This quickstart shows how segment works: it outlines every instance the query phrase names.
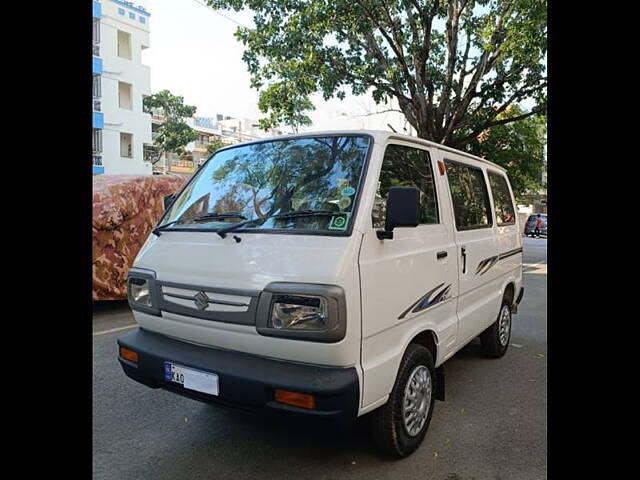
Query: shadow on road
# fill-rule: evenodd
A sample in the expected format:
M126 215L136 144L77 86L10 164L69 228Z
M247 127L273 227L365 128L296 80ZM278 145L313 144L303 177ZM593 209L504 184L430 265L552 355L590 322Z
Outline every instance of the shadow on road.
M125 311L129 310L128 302L127 299L123 300L93 301L93 314L105 314L118 313L121 311Z

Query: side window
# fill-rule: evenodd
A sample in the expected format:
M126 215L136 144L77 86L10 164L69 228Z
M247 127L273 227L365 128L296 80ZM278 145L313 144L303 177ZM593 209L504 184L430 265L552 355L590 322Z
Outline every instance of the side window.
M448 160L445 160L448 181L450 188L457 230L466 230L491 227L492 222L491 211L487 188L482 170L468 165Z
M409 186L418 188L420 192L420 201L421 207L419 224L435 224L439 223L437 200L432 167L430 157L427 151L404 146L391 144L387 146L380 175L372 216L373 228L383 228L385 221L385 209L388 192L391 187L398 186Z
M496 218L498 226L513 225L515 224L515 212L506 178L501 174L488 171L489 182L494 202Z

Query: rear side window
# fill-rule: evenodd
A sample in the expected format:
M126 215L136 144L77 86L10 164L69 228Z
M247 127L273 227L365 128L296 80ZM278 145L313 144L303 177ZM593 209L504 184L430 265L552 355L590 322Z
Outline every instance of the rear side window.
M466 230L491 227L492 218L487 188L482 170L471 166L449 160L445 160L448 181L450 188L457 230Z
M372 220L374 228L382 228L384 225L386 212L385 211L386 199L390 188L396 186L406 186L415 187L420 190L420 203L421 207L419 220L419 224L439 224L438 206L431 161L428 151L404 146L391 144L387 146L383 160L378 189L372 214Z
M495 212L497 223L498 226L515 225L515 212L506 178L500 174L488 171L489 182L494 202Z

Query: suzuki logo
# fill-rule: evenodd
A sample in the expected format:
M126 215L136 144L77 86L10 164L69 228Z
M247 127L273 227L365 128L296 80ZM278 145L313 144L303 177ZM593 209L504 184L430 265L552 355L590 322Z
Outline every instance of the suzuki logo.
M203 291L199 291L194 297L195 306L201 310L205 310L209 305L209 298Z

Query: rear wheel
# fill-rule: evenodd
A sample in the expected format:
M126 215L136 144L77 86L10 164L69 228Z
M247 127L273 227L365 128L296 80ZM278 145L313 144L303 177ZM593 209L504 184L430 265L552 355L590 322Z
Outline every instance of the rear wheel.
M393 389L386 404L373 412L372 421L374 439L383 452L397 458L405 457L414 452L423 441L431 419L435 399L434 388L435 371L433 358L429 350L423 346L415 344L410 344L403 357Z
M484 355L489 358L500 358L506 353L509 343L511 331L511 306L509 300L505 298L502 303L500 311L497 320L487 329L480 335L482 350Z

